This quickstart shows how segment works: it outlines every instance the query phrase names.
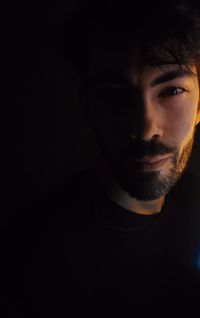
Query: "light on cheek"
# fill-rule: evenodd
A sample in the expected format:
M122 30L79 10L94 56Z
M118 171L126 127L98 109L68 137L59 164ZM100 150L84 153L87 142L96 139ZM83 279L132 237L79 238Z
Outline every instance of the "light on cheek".
M200 123L200 104L199 104L197 112L196 121L196 125Z

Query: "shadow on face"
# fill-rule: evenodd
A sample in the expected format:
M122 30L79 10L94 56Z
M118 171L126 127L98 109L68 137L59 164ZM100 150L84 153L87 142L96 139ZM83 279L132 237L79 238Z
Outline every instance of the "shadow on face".
M132 196L144 200L152 200L166 194L176 183L186 168L190 157L194 140L199 96L199 89L198 80L196 76L197 70L196 65L179 65L175 63L156 66L144 64L144 59L138 48L126 51L101 48L93 50L89 75L87 115L110 171L122 188ZM160 162L168 156L167 160Z

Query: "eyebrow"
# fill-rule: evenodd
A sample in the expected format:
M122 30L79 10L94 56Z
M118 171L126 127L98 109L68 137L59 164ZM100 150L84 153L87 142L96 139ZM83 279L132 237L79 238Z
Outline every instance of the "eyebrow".
M192 75L191 71L184 69L182 70L176 70L170 71L154 79L150 84L151 87L153 87L160 84L173 80L177 78L179 78L187 76L192 76Z

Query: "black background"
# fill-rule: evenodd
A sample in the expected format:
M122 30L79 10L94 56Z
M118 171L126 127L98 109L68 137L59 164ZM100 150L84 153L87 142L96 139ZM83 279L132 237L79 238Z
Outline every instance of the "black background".
M3 189L1 203L7 209L22 207L36 197L44 192L63 179L77 171L93 166L99 159L99 151L93 134L85 122L81 113L78 90L79 84L79 78L72 66L63 57L62 38L64 21L80 7L81 0L61 0L45 2L33 1L8 2L4 7L2 11L3 20L1 41L3 54L2 65L3 88L2 96L4 96L2 103L2 136L1 151L3 160L1 177ZM188 168L196 174L200 175L200 169L199 165L200 159L200 129L198 129L192 157Z

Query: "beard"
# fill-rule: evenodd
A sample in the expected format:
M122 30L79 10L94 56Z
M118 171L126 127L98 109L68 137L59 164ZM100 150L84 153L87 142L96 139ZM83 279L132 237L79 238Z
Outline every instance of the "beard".
M139 141L135 143L135 149L133 146L134 151L124 151L118 156L109 156L104 144L100 141L102 153L109 171L117 184L133 198L144 201L148 201L158 199L170 192L177 183L183 174L188 165L192 151L194 140L195 130L194 128L192 137L183 149L181 155L177 148L166 146L155 141L147 142ZM170 165L171 166L164 176L160 171L143 171L135 169L133 162L129 161L130 155L135 153L142 157L146 155L172 154Z
M142 172L131 171L130 166L128 165L118 165L114 164L110 170L112 169L112 174L115 179L120 186L125 191L133 198L144 201L148 201L157 199L165 195L170 192L177 183L181 177L185 170L189 162L189 159L191 155L193 143L192 138L184 148L180 159L178 163L175 157L170 158L172 167L165 176L161 176L160 171Z

